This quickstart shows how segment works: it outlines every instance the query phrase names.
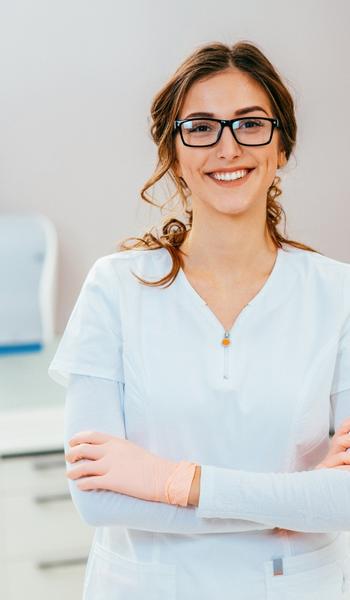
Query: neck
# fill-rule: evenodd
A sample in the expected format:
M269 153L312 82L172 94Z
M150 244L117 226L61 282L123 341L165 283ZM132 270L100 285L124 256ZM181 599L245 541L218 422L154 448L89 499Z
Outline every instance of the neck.
M248 224L246 219L234 217L230 219L225 214L225 218L206 220L205 224L198 218L193 218L193 225L180 249L188 256L183 256L185 271L210 280L214 283L226 282L234 284L254 278L267 276L273 266L277 252L276 247L268 232L265 219Z

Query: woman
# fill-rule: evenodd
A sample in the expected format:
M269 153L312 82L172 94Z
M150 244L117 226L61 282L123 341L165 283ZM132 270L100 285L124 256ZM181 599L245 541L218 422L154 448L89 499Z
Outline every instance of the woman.
M295 599L313 600L350 598L350 558L346 531L350 530L350 435L350 265L322 255L308 246L285 238L277 229L283 210L276 198L280 193L276 171L286 165L297 140L293 100L275 69L256 45L240 42L231 47L216 42L199 48L182 64L152 102L152 132L159 154L158 169L142 189L142 198L151 203L148 190L165 175L172 179L188 222L183 224L180 214L166 219L161 237L149 231L131 247L122 242L120 251L98 259L89 272L48 373L68 387L65 416L65 444L70 490L79 514L97 529L87 564L84 599L222 600Z

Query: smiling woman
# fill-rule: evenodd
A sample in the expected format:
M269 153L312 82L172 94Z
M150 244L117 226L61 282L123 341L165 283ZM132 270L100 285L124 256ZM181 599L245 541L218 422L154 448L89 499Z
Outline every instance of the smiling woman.
M123 242L119 251L98 259L89 271L49 370L51 376L68 387L65 417L65 443L70 491L83 520L97 527L87 566L83 600L146 600L208 600L234 597L250 600L345 600L350 591L350 556L345 531L350 531L350 457L344 437L350 423L346 419L329 453L329 435L333 424L350 415L350 266L284 237L278 228L283 209L275 199L280 193L276 171L287 163L296 142L296 125L292 98L274 67L256 46L241 41L231 47L216 42L198 49L182 64L152 102L152 134L160 156L156 171L142 189L142 198L149 202L148 191L163 176L171 177L189 223L182 222L182 215L166 220L161 237L148 232L130 248Z
M292 97L277 71L255 44L239 41L231 47L218 42L200 47L184 61L154 98L151 109L152 123L151 134L158 148L158 164L155 172L141 189L141 196L147 203L155 204L148 192L164 176L171 180L182 206L177 217L166 218L162 225L162 235L158 235L154 228L132 243L133 238L127 238L119 244L119 250L165 248L173 259L170 272L158 282L142 280L145 285L156 286L173 282L180 268L184 268L190 241L193 247L195 238L199 235L206 241L207 247L212 247L213 240L207 227L208 219L215 219L216 226L224 229L227 218L222 219L223 214L237 216L236 223L250 220L250 231L258 235L264 225L266 241L261 246L273 251L284 244L316 252L311 246L287 238L277 229L285 210L276 199L282 193L279 187L280 178L275 171L286 165L295 146L297 129ZM263 270L272 265L273 259L265 256L259 267ZM241 228L236 228L236 248L241 247ZM247 261L251 266L256 255L256 247ZM191 266L194 273L194 250L192 250ZM234 224L231 219L230 227L231 237ZM190 271L190 258L186 262Z

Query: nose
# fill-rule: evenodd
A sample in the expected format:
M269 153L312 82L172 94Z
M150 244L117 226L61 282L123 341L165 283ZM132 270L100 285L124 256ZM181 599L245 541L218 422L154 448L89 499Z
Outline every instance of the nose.
M233 133L231 126L224 126L219 142L217 144L217 157L220 158L232 159L232 157L238 156L242 154L242 148L235 139Z

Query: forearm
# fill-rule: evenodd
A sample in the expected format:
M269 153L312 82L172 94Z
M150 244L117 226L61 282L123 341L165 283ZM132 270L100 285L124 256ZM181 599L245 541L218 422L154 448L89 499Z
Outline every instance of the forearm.
M220 518L247 519L269 526L304 532L321 532L350 530L350 472L339 469L324 469L287 473L272 473L250 472L205 465L201 465L201 490L196 514L205 519Z
M202 486L199 495L198 482L193 482L192 498L194 504L198 506L197 515L205 519L230 518L247 519L275 527L304 532L323 532L343 530L350 530L350 471L330 468L288 473L254 473L202 465L200 479ZM341 423L350 417L350 388L331 395L331 428L332 432L340 427Z

